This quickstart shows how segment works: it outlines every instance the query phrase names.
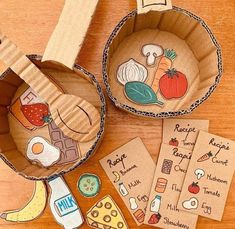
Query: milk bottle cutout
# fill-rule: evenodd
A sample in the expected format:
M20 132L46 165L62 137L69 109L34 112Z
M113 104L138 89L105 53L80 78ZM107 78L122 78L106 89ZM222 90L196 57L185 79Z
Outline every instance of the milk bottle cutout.
M77 228L82 225L83 221L84 221L81 213L77 203L66 184L62 177L56 177L49 180L48 183L50 187L51 191L50 200L50 207L53 214L56 220L59 224L63 225L65 229L73 229Z
M161 202L161 196L159 196L157 195L153 201L151 203L151 210L150 208L151 212L158 213L159 213Z

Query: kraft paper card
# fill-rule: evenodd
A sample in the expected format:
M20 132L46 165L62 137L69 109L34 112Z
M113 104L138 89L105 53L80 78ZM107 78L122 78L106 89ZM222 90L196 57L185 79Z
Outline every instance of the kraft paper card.
M224 138L201 131L200 131L197 142L194 149L193 154L184 183L181 195L178 203L178 207L183 210L216 220L221 221L223 214L226 200L234 171L235 161L235 142Z
M155 164L140 138L136 138L125 145L116 150L112 153L101 160L100 161L101 165L126 205L138 226L144 223L145 211L147 205L150 189L155 168Z
M208 131L209 125L209 120L202 120L182 119L165 119L163 122L163 143L182 148L193 150L199 131L199 130Z
M192 155L192 151L185 149L172 146L166 144L162 144L158 161L153 181L146 212L145 223L146 224L160 228L165 228L167 229L176 228L195 229L198 217L198 216L188 213L184 211L180 211L177 207L178 201L187 169Z

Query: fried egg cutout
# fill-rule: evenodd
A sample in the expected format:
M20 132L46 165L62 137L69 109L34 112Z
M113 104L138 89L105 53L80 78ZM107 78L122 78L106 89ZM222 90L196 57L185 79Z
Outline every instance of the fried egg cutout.
M28 159L33 162L39 163L44 167L49 167L53 165L59 161L60 159L61 153L59 149L52 145L45 139L41 137L33 137L28 143L27 150L27 154L26 154Z

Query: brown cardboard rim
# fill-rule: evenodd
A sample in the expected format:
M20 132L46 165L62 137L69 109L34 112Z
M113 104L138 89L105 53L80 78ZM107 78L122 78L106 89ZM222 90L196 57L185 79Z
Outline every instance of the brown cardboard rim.
M103 53L103 60L102 67L103 79L106 89L108 95L111 100L115 106L127 112L138 116L154 118L164 118L175 117L184 115L192 113L197 107L207 100L217 87L220 82L222 75L223 71L222 52L221 48L216 38L204 20L192 13L182 8L174 6L171 10L175 11L180 12L194 19L199 22L202 27L206 30L210 37L217 51L218 63L218 73L215 78L215 82L212 84L207 92L201 99L197 100L192 104L190 105L188 109L183 109L178 111L166 112L162 112L158 113L142 111L143 110L138 110L132 107L119 102L117 98L113 96L111 88L108 81L109 81L108 70L107 71L108 62L109 48L114 39L121 29L124 24L131 18L137 15L137 9L131 12L120 21L114 29L109 38L105 46Z
M46 181L50 179L52 179L58 176L61 176L76 169L78 167L85 163L96 151L98 148L102 140L104 133L105 128L106 106L105 96L104 95L101 87L95 76L84 68L77 64L74 64L74 69L78 70L87 76L92 82L95 87L100 98L101 105L100 112L101 118L100 129L98 133L97 134L97 138L93 145L92 146L87 152L85 156L75 164L68 169L52 175L48 177L41 177L39 178L31 176L27 176L23 173L18 171L14 166L5 156L0 153L0 158L13 170L18 174L29 180L42 181ZM42 56L34 54L27 55L27 57L32 61L40 61L42 60ZM0 74L0 79L3 79L12 70L9 67L1 76Z

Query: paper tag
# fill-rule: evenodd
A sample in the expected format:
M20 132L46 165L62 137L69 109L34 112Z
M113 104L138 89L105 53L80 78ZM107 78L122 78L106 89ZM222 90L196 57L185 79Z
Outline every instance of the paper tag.
M159 157L157 166L154 177L147 207L146 215L145 220L145 224L162 228L185 228L190 229L196 227L198 216L182 211L177 208L177 205L183 183L191 157L192 153L190 150L175 147L170 145L162 144Z
M234 172L235 160L235 142L224 138L200 131L197 142L194 149L193 154L184 183L181 195L178 203L178 207L183 210L213 219L221 221L229 189Z
M100 161L101 165L110 179L132 215L138 226L139 225L143 224L145 215L145 209L147 205L150 189L155 168L155 165L151 157L140 138L137 138L123 146L104 158Z
M199 130L208 131L209 125L209 121L207 120L202 120L182 119L165 119L163 122L163 143L186 149L193 150L199 131Z

